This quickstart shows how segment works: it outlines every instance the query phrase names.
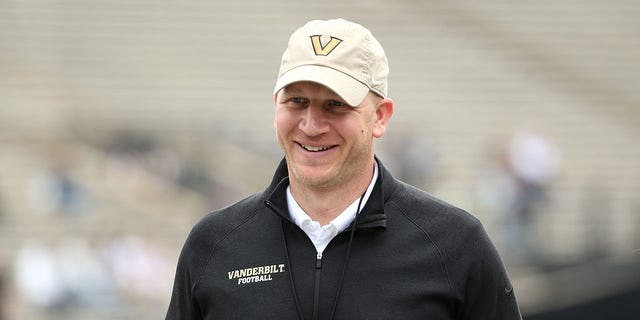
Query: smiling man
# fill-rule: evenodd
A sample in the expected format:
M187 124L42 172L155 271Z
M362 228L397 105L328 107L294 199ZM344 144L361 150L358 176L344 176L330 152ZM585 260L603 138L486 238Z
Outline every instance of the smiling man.
M194 227L185 244L178 263L171 301L166 319L492 319L521 319L512 286L500 258L479 221L468 213L394 178L375 155L375 140L384 135L395 107L387 92L388 66L383 48L370 31L358 24L340 19L311 21L293 33L283 57L274 92L275 113L274 128L285 158L276 171L271 184L264 192L251 196L231 206L208 214Z

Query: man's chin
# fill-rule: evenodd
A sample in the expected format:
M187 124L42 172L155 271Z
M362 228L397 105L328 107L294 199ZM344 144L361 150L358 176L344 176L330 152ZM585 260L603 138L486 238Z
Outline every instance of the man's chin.
M293 168L293 174L291 178L294 178L299 184L314 188L325 188L331 185L331 182L336 179L331 178L336 175L332 175L330 170L321 170L318 168L313 168L305 167L301 168Z

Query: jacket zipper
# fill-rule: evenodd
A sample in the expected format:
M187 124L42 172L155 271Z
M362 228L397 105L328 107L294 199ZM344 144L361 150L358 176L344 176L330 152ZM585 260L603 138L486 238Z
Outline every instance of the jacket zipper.
M319 306L320 284L320 280L322 264L322 252L318 252L316 258L315 277L313 305L313 309L312 318L314 320L319 320L319 312L318 314Z

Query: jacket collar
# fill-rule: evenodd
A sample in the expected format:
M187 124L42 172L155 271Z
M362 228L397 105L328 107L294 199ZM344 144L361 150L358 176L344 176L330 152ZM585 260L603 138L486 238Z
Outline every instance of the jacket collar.
M386 228L387 217L384 208L384 204L389 196L393 193L397 182L390 173L383 165L377 157L375 159L378 165L379 171L379 175L371 194L368 200L357 219L357 228ZM286 189L289 184L288 169L286 159L283 159L276 170L270 185L264 192L265 205L266 205L282 218L292 222L288 209L286 197ZM351 229L350 226L347 230Z

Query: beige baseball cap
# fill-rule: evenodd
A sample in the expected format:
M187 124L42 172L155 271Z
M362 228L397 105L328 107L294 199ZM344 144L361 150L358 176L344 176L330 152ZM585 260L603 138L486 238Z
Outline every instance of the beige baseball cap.
M387 97L388 75L389 68L386 56L382 47L369 30L359 24L340 19L330 20L312 20L294 32L289 39L288 46L283 55L274 94L291 83L302 81L309 81L321 84L331 89L341 97L351 106L357 106L363 101L370 90L383 97Z

